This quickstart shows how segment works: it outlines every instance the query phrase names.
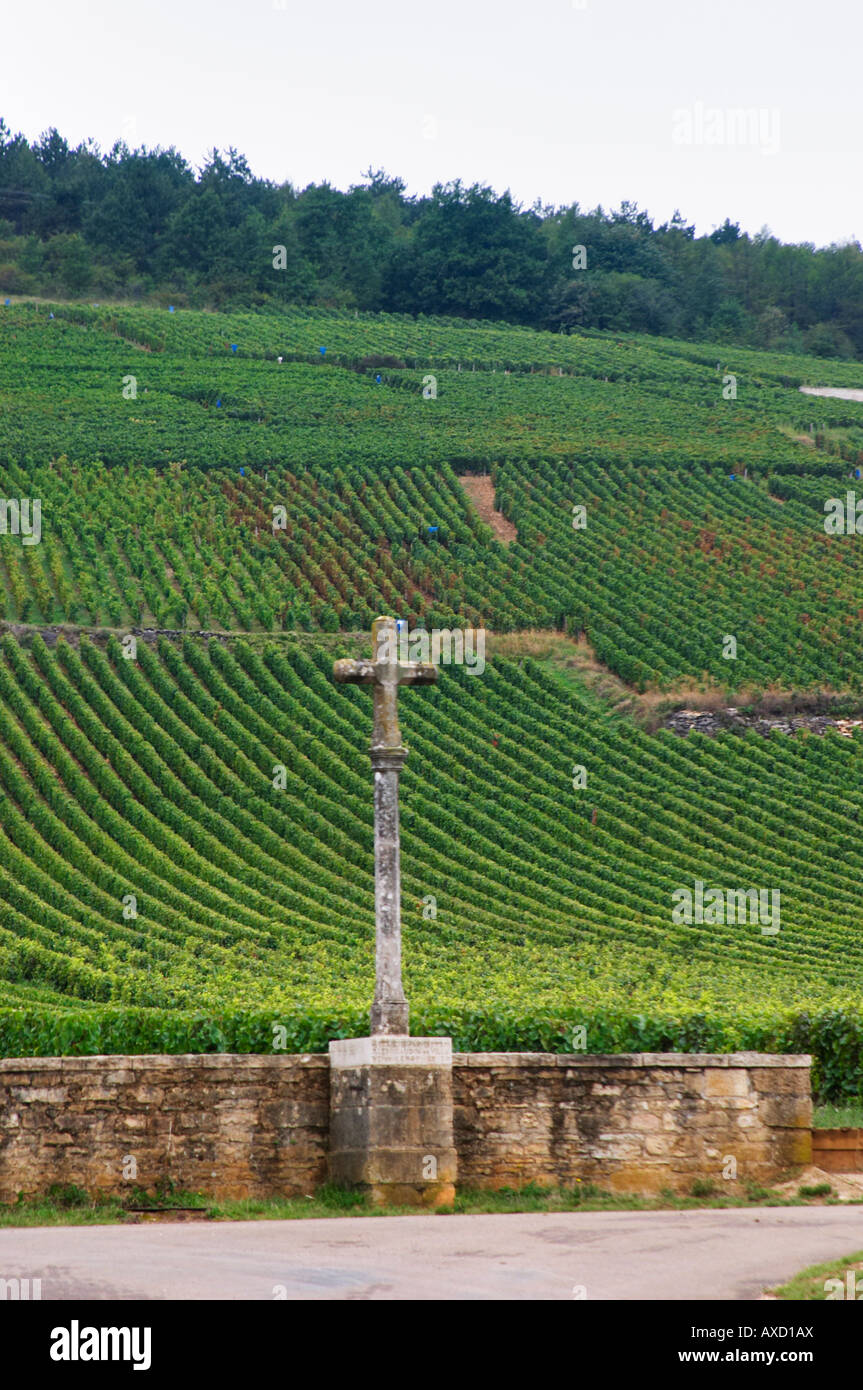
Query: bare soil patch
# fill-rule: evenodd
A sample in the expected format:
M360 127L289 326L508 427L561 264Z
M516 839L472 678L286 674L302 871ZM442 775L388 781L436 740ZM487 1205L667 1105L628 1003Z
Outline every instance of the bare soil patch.
M836 1198L847 1201L863 1201L863 1173L855 1172L843 1174L824 1170L813 1165L809 1165L788 1181L775 1185L775 1191L786 1197L796 1197L801 1186L811 1186L830 1185Z
M491 527L497 537L506 545L517 539L517 528L500 513L495 507L495 493L491 475L465 475L460 478L461 483L474 505L482 520Z
M857 401L863 401L863 388L848 388L814 387L804 385L799 387L800 392L814 396L829 397Z

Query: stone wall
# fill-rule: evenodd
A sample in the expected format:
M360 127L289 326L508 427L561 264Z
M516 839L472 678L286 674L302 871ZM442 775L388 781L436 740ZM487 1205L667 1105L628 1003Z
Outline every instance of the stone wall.
M860 718L842 717L816 713L775 716L743 714L733 707L713 711L681 710L668 716L661 725L680 736L686 736L692 731L712 736L729 730L740 733L751 729L765 737L775 732L789 735L805 732L823 736L829 729L849 739L863 723Z
M206 1055L13 1059L0 1062L0 1202L13 1201L19 1191L30 1195L57 1183L73 1183L91 1191L126 1193L136 1184L151 1191L160 1180L171 1179L179 1188L222 1197L306 1193L326 1179L329 1118L329 1070L327 1056ZM123 1179L130 1169L133 1158L137 1177Z
M722 1180L734 1158L738 1180L769 1181L790 1167L811 1161L810 1057L751 1054L643 1054L590 1055L508 1054L454 1054L454 1118L460 1185L478 1187L519 1186L528 1183L572 1185L579 1179L619 1191L650 1193L665 1188L687 1192L695 1178Z
M519 1186L529 1182L572 1185L579 1179L624 1192L687 1191L695 1178L721 1178L729 1157L736 1161L738 1178L770 1181L795 1165L811 1162L809 1057L738 1055L649 1054L602 1056L535 1054L455 1054L451 1083L459 1184L466 1186ZM122 1176L134 1158L137 1184L151 1191L160 1180L218 1197L310 1193L327 1177L330 1113L330 1069L327 1055L214 1055L15 1059L0 1061L0 1202L44 1190L53 1183L73 1183L92 1191L127 1192L133 1181Z

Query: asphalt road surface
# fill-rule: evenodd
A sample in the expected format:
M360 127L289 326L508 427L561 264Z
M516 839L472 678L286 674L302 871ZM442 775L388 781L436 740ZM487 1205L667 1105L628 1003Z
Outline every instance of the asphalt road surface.
M381 1217L121 1226L0 1229L0 1278L42 1278L42 1300L112 1299L477 1300L755 1299L805 1266L863 1249L863 1207L830 1207L641 1212Z

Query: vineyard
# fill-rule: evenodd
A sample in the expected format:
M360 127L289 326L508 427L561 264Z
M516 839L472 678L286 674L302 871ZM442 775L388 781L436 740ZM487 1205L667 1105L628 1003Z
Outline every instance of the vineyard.
M357 652L376 614L391 611L415 626L544 629L586 638L596 659L637 692L690 684L863 693L863 553L860 536L824 533L824 501L845 494L863 460L863 403L800 394L799 385L860 385L854 366L652 338L548 334L492 325L314 311L235 315L37 304L0 307L0 491L5 499L40 499L40 537L0 532L0 617L30 629L0 643L0 1050L13 1055L65 1051L269 1049L274 1022L286 1026L292 1051L364 1029L374 968L369 694L331 682L332 659ZM399 706L410 757L402 777L404 963L414 1031L452 1033L458 1047L570 1049L575 1026L587 1025L592 1049L812 1047L824 1095L857 1094L863 1078L861 899L863 739L651 734L599 702L551 661L494 658L480 677L446 667L436 688L405 692ZM782 931L771 937L754 925L683 925L672 921L672 893L695 882L781 892ZM480 517L461 479L489 474L497 507L516 529L509 545ZM123 635L153 627L177 633L129 650ZM37 630L62 624L71 640L45 643Z
M366 631L377 612L392 608L414 625L483 625L501 631L542 626L587 635L602 662L639 689L681 680L859 689L860 551L853 538L825 535L822 510L863 460L863 404L800 395L802 380L823 380L824 364L741 351L730 362L691 345L550 334L434 321L342 317L325 313L239 317L22 305L0 315L4 370L0 407L0 483L5 497L40 498L42 535L39 546L6 537L0 551L3 617L18 622L241 631ZM466 472L491 475L500 512L517 528L515 544L505 547L476 513L459 480ZM855 379L852 367L829 368L838 385ZM727 634L738 643L733 670L724 651ZM572 530L575 506L585 508L584 529Z
M433 1030L514 1034L562 1048L579 1022L649 1040L748 1042L820 1009L854 1005L863 973L859 926L863 745L836 737L804 740L651 736L610 715L598 715L542 664L494 662L479 680L451 667L437 688L403 698L403 725L412 752L403 777L402 809L407 988L417 1017ZM104 1028L146 1026L189 1027L188 1012L237 1016L265 1046L274 1021L290 1026L299 1047L362 1020L373 967L372 834L367 751L369 712L364 692L332 686L329 651L300 652L295 644L138 644L137 660L124 659L120 643L23 647L6 637L0 663L3 899L0 935L6 1025L100 1039ZM673 890L695 882L766 885L781 892L782 930L775 938L752 926L674 926L670 909ZM589 789L573 790L573 763L589 768Z

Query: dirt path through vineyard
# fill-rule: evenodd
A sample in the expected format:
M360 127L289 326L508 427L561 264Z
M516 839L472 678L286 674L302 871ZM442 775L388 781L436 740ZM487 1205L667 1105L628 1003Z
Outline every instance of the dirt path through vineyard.
M515 526L503 516L501 512L495 509L495 493L491 475L465 475L459 479L480 516L492 529L497 537L507 545L517 538L517 531Z

